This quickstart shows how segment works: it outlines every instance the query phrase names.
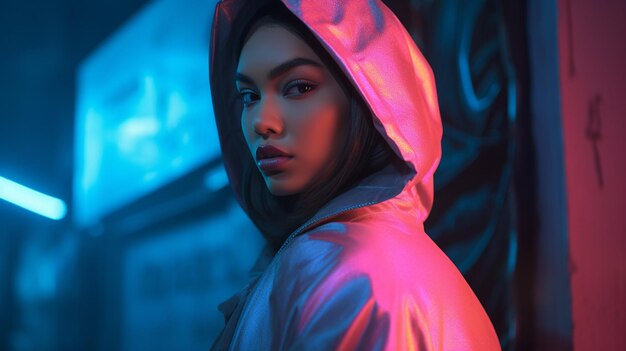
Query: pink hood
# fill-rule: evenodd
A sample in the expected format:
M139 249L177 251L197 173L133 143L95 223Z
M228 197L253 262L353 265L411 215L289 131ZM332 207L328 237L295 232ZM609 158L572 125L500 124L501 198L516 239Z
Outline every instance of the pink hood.
M392 12L381 1L368 1L364 12L364 0L331 1L327 0L306 0L302 1L283 1L290 11L303 21L333 57L358 90L373 113L376 127L399 156L408 163L415 172L413 176L405 180L404 187L416 189L420 199L420 220L425 221L433 201L433 176L440 159L442 129L437 101L434 78L430 67L406 30ZM214 98L215 111L225 165L233 189L239 198L239 185L243 156L249 158L237 116L241 114L240 107L235 102L233 75L236 68L234 48L232 44L242 28L233 23L235 18L245 23L245 18L254 6L260 7L268 1L257 1L246 3L246 13L239 13L245 1L226 0L219 3L214 18L214 28L211 46L211 86Z

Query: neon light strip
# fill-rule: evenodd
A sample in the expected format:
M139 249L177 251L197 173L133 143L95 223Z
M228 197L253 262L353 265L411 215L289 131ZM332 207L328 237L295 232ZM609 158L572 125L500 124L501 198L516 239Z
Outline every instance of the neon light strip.
M65 203L61 200L39 192L0 176L0 198L30 211L54 220L59 220L65 217L67 210Z

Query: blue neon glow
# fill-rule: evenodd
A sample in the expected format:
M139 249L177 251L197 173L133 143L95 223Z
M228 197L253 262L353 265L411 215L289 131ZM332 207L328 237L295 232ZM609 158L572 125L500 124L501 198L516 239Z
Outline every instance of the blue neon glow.
M209 161L217 159L220 154L219 141L214 121L208 78L208 32L217 0L163 0L150 2L81 63L77 77L75 144L74 211L73 218L79 227L93 227L104 217L135 200L184 175ZM224 180L218 177L214 186L223 187Z
M54 220L59 220L65 217L67 210L65 203L61 200L34 190L5 178L0 176L0 198L30 211Z
M229 180L226 172L223 166L219 166L214 169L208 172L205 176L205 187L212 191L217 191L221 189L229 184Z

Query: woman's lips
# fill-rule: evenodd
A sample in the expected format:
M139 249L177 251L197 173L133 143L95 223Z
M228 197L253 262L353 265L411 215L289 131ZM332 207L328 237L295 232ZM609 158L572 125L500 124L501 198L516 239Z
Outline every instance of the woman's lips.
M293 157L293 156L273 145L266 144L258 147L255 154L257 162L258 167L268 176L270 176L283 171L286 165Z
M257 164L260 169L268 176L270 176L282 172L286 166L286 164L294 157L288 156L277 156L279 157L266 158L259 160Z

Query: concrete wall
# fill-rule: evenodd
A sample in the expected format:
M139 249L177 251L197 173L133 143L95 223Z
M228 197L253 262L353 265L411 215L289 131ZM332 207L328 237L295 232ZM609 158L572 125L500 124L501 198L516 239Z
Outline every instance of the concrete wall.
M574 350L626 350L626 230L626 100L626 39L626 2L618 0L583 1L577 0L558 0L558 26L561 99L565 160L569 238Z

